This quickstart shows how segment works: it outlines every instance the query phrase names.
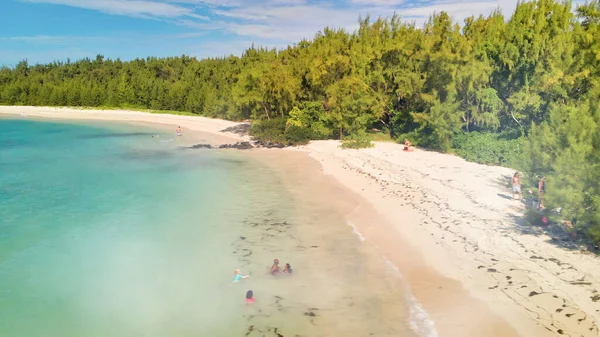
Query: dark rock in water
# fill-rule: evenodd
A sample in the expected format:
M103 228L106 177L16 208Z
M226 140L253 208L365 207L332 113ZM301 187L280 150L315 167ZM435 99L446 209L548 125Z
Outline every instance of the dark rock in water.
M237 149L241 150L252 149L254 146L249 142L238 142L234 144L224 144L218 147L221 149Z
M305 312L304 315L307 316L314 317L317 315L313 312Z
M212 149L212 146L209 144L196 144L191 146L190 146L187 148L194 149L202 149L200 148Z

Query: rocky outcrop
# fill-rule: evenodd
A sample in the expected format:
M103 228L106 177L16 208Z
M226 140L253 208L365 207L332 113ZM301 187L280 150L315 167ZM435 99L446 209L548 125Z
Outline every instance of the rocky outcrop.
M203 148L210 149L214 148L209 144L197 144L193 145L186 148L193 149L201 149Z
M234 149L245 150L254 148L254 146L249 142L238 142L234 144L224 144L219 146L220 149Z

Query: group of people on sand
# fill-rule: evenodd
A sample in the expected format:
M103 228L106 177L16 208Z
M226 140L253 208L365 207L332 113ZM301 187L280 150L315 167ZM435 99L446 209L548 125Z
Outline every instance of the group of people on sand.
M515 172L511 180L512 188L513 200L516 200L515 196L518 195L520 200L522 200L521 180L519 172ZM542 177L538 177L538 203L537 207L541 210L544 209L543 198L546 190L545 185L545 177L541 176Z
M284 268L282 271L279 265L279 260L274 258L274 262L271 268L269 273L272 275L277 275L283 273L291 275L293 271L290 264L286 263ZM233 282L236 283L243 279L249 278L251 274L243 275L239 269L235 269L234 272ZM255 301L252 290L248 290L246 294L246 303L254 303Z

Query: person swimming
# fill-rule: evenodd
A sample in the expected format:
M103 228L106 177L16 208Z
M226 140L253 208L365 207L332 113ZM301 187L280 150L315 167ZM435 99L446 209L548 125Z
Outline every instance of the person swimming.
M279 261L278 259L274 259L274 263L271 268L270 273L273 275L278 274L281 270L279 266Z
M234 271L234 275L233 282L235 283L239 282L242 279L248 278L251 276L249 275L242 275L239 269L237 269Z
M293 272L293 271L290 264L288 263L287 262L283 271L283 273L285 273L292 274Z
M246 294L246 303L248 303L250 304L255 302L255 300L253 296L253 292L252 290L248 290Z

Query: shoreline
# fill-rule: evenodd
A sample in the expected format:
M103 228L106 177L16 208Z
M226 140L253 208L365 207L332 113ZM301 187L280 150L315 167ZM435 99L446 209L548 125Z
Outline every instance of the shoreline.
M377 142L375 148L359 150L341 150L337 141L317 141L301 147L279 150L259 149L251 151L259 156L280 160L282 156L298 156L313 160L320 165L321 176L315 179L358 203L357 207L346 211L346 218L359 240L376 247L382 258L397 267L416 298L433 320L439 336L552 336L557 335L598 336L597 323L600 319L600 302L592 299L598 293L592 288L600 282L600 260L596 257L558 247L542 234L531 235L517 221L522 211L521 204L503 197L510 192L498 184L498 180L511 173L510 169L473 164L454 156L418 150L409 153L403 152L401 145ZM198 117L158 114L121 110L85 110L65 108L11 107L0 106L0 113L28 117L74 120L96 120L151 124L155 126L175 127L181 123L187 141L196 139L195 131L214 136L213 142L246 141L249 137L220 131L241 123ZM572 284L581 279L590 284ZM270 159L269 165L281 166Z

